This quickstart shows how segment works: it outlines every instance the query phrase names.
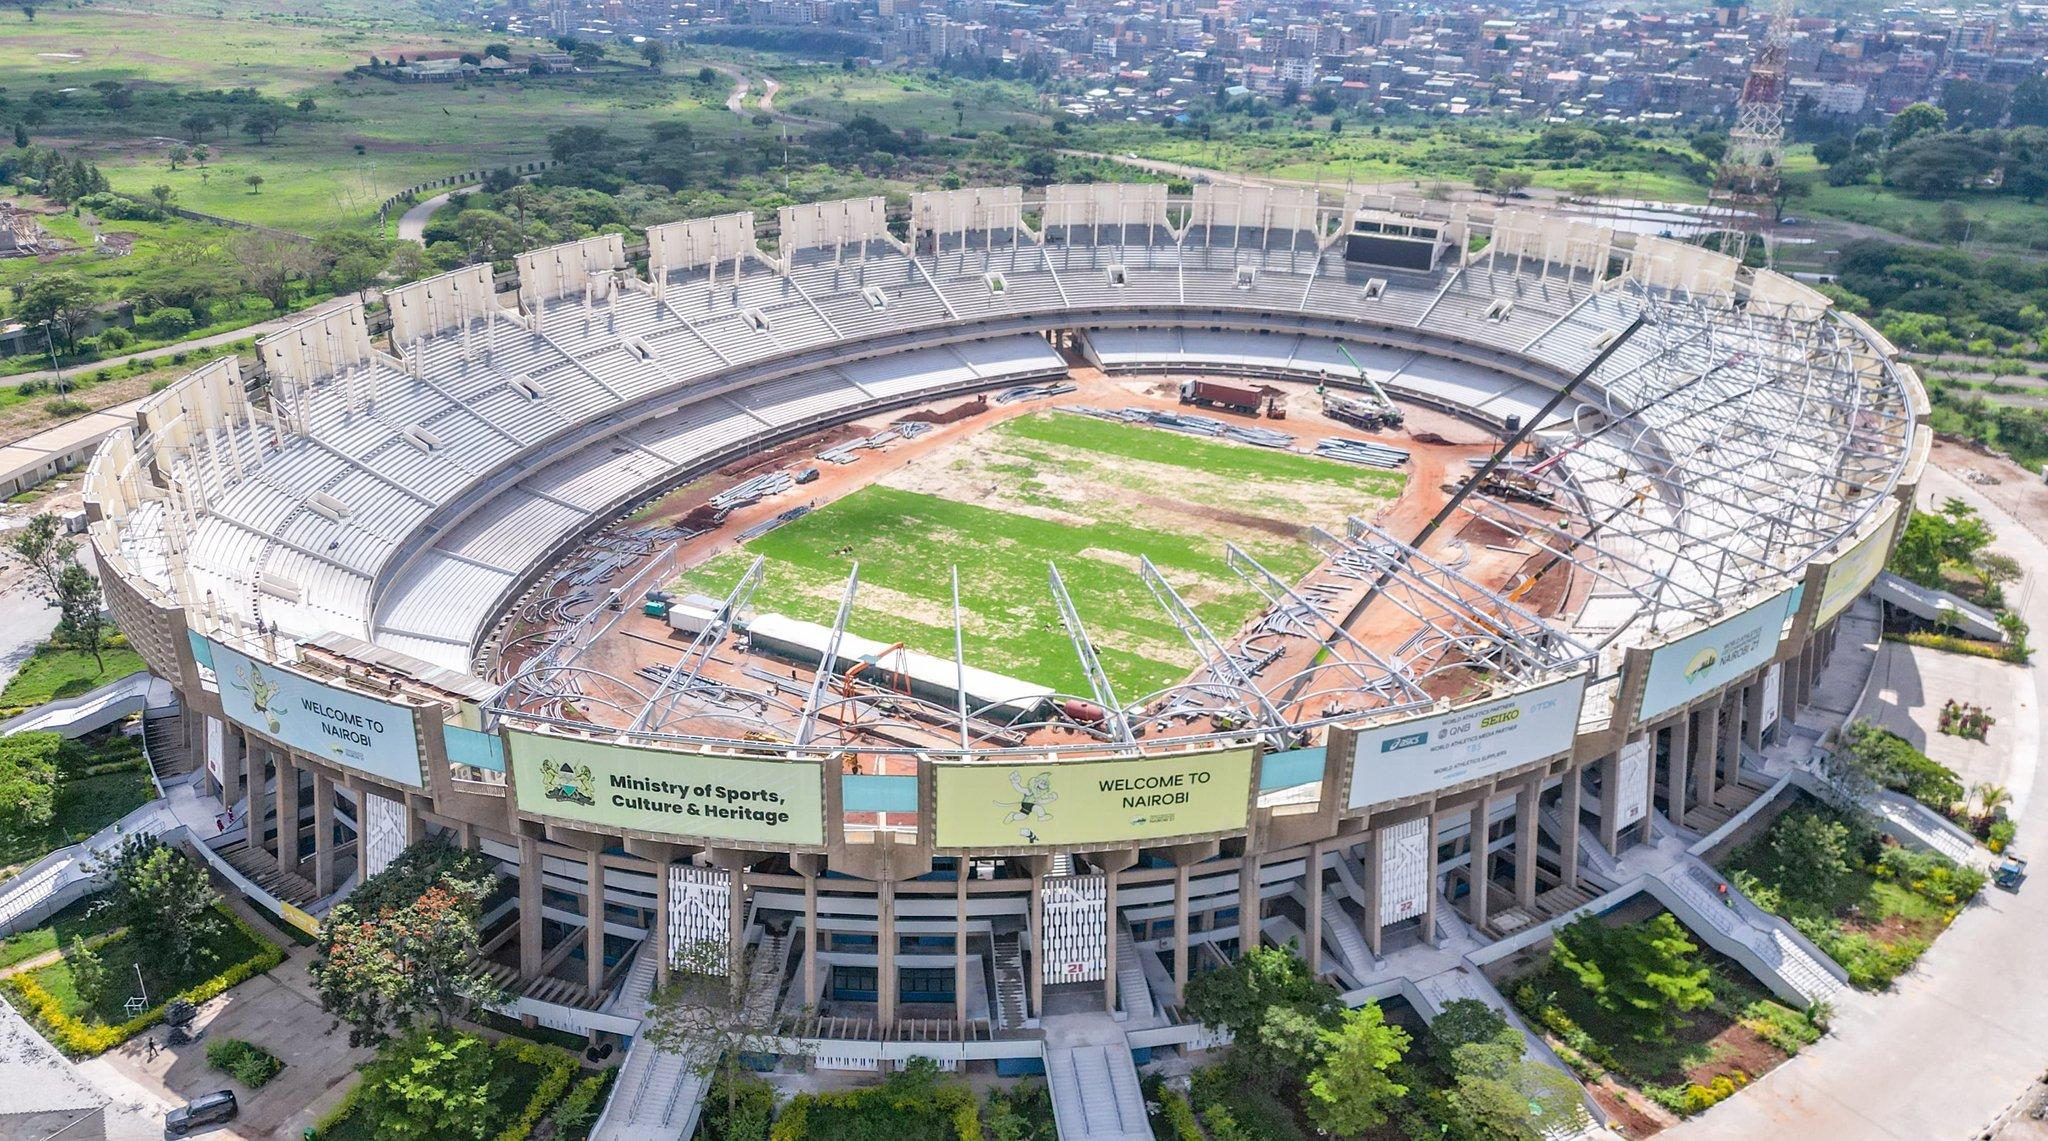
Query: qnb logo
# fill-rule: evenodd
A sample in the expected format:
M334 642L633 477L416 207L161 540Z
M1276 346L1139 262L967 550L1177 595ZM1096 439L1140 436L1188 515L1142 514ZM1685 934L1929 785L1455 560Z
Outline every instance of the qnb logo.
M1380 752L1384 754L1415 746L1423 745L1427 743L1429 739L1428 731L1421 731L1387 739L1381 743Z

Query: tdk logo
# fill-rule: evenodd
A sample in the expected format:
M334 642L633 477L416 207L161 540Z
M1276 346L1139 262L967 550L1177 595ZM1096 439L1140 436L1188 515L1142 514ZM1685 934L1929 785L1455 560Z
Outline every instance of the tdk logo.
M1380 750L1383 754L1427 743L1429 739L1429 733L1424 731L1404 735L1388 739L1383 742Z

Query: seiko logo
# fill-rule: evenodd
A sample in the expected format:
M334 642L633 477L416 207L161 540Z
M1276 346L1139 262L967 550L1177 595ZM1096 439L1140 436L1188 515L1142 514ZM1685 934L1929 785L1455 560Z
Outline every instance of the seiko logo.
M1483 729L1513 721L1520 717L1521 713L1519 708L1508 708L1482 718L1479 723L1479 727Z

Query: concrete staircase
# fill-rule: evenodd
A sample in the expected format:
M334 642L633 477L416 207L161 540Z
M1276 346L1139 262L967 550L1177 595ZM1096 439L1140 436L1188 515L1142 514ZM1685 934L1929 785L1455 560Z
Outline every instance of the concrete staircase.
M1689 858L1660 877L1676 896L1677 909L1695 913L1679 915L1711 946L1757 972L1779 997L1807 1003L1831 1000L1846 983L1790 932L1786 924L1747 901L1731 883L1726 894L1720 890L1724 881L1698 860Z
M1013 933L996 936L993 941L992 954L996 988L995 1017L997 1027L1006 1030L1022 1030L1029 1019L1028 988L1022 963L1019 935Z
M143 728L147 757L159 786L167 786L192 772L194 761L190 749L186 746L182 714L173 712L159 716L144 715Z
M1092 1043L1048 1050L1047 1071L1060 1141L1151 1141L1152 1136L1133 1059L1127 1046L1117 1043L1101 1044Z
M1137 947L1127 927L1119 923L1116 930L1118 997L1119 1006L1133 1023L1150 1023L1157 1015L1157 1008Z
M260 847L252 848L247 841L238 839L213 849L234 869L259 887L281 901L303 909L315 906L321 896L314 884L303 876L280 869L277 858Z
M1361 986L1372 973L1375 965L1370 949L1359 928L1357 921L1336 895L1326 891L1322 897L1322 933L1324 942L1336 951L1339 960Z
M646 1007L657 980L659 964L659 950L653 946L653 938L651 934L641 945L622 985L606 1004L604 1010L628 1017L639 1017Z

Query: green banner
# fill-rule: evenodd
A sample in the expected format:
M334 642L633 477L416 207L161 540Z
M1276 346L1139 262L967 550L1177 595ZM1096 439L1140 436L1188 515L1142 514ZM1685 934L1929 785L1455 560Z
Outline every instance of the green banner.
M1089 845L1236 831L1246 827L1252 775L1252 749L1242 748L1227 751L1154 758L1025 765L988 762L934 765L936 847L951 849Z
M730 840L792 846L815 846L823 844L822 766L817 762L773 760L682 753L511 730L505 734L513 769L517 805L520 811L601 828L617 828L678 838Z

